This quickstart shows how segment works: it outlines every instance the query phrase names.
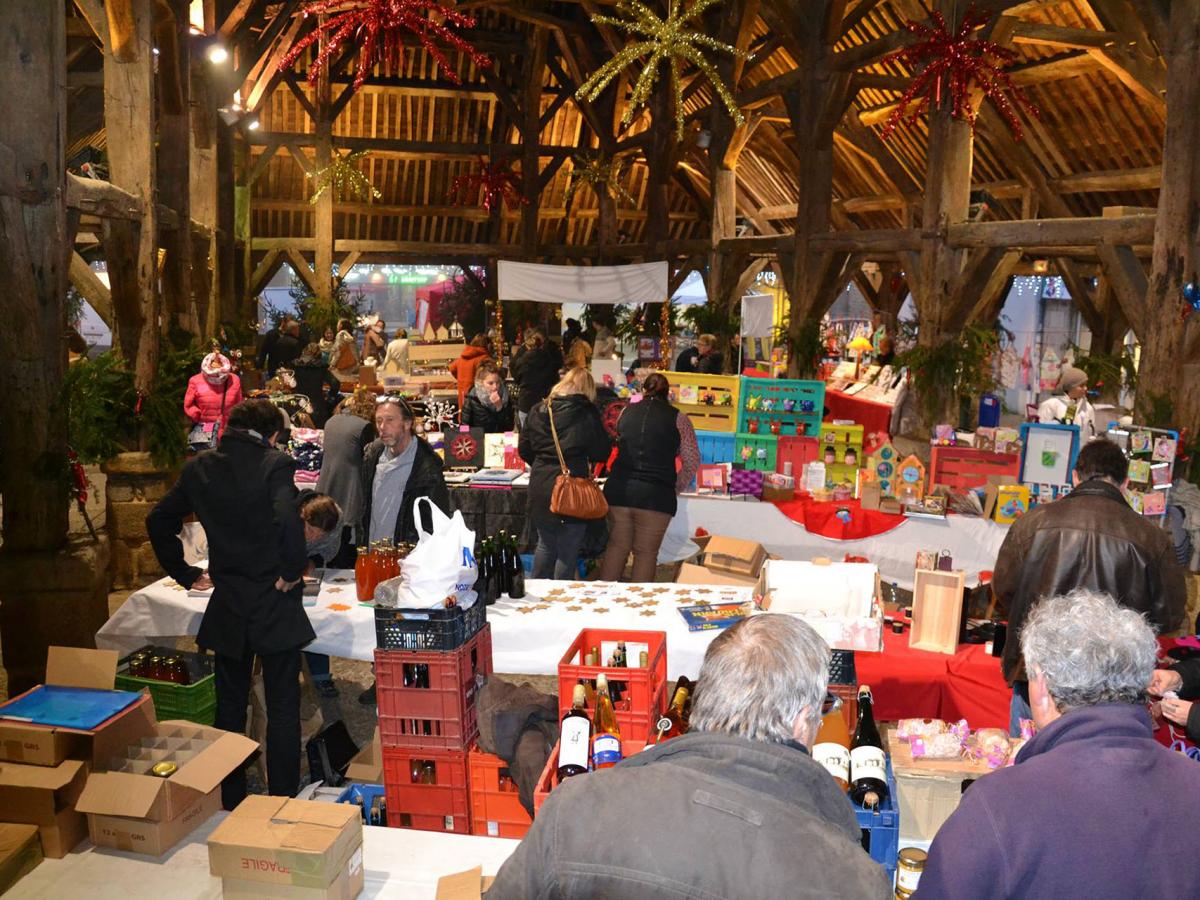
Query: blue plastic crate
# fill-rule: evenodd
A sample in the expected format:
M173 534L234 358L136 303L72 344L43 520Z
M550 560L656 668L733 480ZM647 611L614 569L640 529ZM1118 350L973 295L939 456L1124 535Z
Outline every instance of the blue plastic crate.
M699 448L702 463L711 465L725 463L733 463L735 459L735 435L731 433L697 430L695 434Z
M899 814L896 783L889 754L887 758L887 780L889 797L877 810L868 810L853 804L859 826L863 833L864 846L873 860L884 866L890 880L894 880L897 868L899 844Z
M363 825L372 824L367 821L373 800L377 797L383 797L385 793L384 785L351 783L338 798L336 802L344 804L360 805L362 809ZM362 803L358 804L361 797Z

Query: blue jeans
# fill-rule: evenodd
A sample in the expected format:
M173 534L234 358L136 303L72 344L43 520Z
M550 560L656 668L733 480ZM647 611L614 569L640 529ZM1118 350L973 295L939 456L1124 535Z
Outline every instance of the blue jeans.
M538 538L532 566L531 577L538 579L577 580L579 556L588 525L582 522L565 524L546 520L534 520Z
M1010 708L1010 737L1020 737L1020 718L1032 719L1031 706L1028 697L1028 682L1013 682L1013 693Z
M332 680L331 661L328 655L305 652L304 655L306 664L310 675L314 681Z

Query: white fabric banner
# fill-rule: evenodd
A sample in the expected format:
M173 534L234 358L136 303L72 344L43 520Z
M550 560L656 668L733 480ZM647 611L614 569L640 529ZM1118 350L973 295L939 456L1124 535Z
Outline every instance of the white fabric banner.
M498 264L498 295L501 300L552 303L614 304L660 303L668 297L668 263L664 261L614 266L579 266L526 263L500 260Z
M743 336L767 338L773 336L774 322L774 297L766 294L752 294L744 296L741 300L741 332Z

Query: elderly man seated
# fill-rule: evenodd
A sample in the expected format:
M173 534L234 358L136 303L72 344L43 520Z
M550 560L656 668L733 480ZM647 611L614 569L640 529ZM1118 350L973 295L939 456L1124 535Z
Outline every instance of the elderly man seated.
M1158 648L1153 629L1139 613L1121 607L1107 595L1080 590L1037 603L1021 632L1021 647L1029 674L1031 710L1038 732L1019 752L1014 766L980 778L965 793L958 808L936 835L916 896L920 898L1113 898L1200 897L1200 865L1186 862L1179 843L1200 830L1200 765L1154 742L1146 701Z
M487 900L554 898L662 898L884 898L892 895L882 870L860 847L861 836L849 801L826 770L806 750L816 734L828 677L829 649L810 626L789 616L774 614L747 618L716 637L705 656L690 721L690 732L625 759L615 767L571 778L552 791L525 839L499 872Z

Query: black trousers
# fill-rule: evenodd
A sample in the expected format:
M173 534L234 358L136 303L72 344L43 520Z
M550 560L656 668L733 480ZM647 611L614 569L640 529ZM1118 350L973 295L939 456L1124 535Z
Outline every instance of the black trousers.
M295 648L277 653L260 655L265 690L267 719L266 748L266 765L270 795L294 796L299 789L301 756L300 693L301 649ZM217 699L215 728L244 734L247 722L247 709L255 654L248 650L239 658L217 654L215 661L215 680ZM247 795L245 768L240 767L222 781L222 802L225 810L233 810Z

